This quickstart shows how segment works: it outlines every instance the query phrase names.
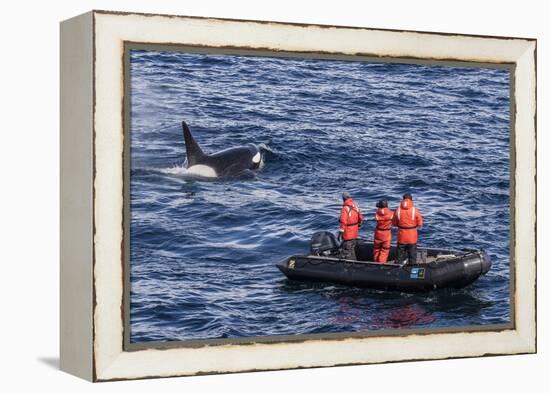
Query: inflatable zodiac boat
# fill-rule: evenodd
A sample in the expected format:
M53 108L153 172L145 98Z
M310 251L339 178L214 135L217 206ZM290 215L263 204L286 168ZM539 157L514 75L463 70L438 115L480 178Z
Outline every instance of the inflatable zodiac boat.
M421 292L444 288L461 288L470 284L490 270L491 262L487 253L482 250L461 250L463 251L418 247L417 252L417 262L413 264L395 264L396 246L391 247L388 263L384 264L372 262L373 243L359 239L356 249L357 260L347 260L339 258L339 245L334 235L329 232L317 232L312 236L310 254L290 256L276 265L290 280L305 281L331 282L350 286L409 292Z

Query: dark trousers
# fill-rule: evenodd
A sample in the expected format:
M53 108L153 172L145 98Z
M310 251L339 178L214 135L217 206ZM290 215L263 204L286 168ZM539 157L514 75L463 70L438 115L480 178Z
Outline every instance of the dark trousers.
M414 244L403 244L397 243L397 263L402 264L408 258L408 264L415 264L417 259L417 247L416 243Z
M355 249L357 242L356 238L352 240L344 240L341 245L340 253L340 257L343 259L356 260L356 256Z

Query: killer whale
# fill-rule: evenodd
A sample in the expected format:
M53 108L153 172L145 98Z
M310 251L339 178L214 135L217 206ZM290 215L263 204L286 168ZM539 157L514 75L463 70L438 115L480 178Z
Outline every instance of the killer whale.
M260 168L262 160L262 153L258 146L252 144L230 148L211 154L206 154L197 143L185 121L182 121L182 126L186 150L186 160L185 164L188 174L210 178L245 177L254 177L254 171Z

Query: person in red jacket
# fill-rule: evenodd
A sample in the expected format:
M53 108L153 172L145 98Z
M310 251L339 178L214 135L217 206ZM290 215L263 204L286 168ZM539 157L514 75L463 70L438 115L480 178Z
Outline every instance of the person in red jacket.
M388 207L387 200L381 200L376 204L377 210L375 216L376 226L374 236L373 258L375 262L383 263L387 262L391 246L391 240L392 236L391 232L393 215L392 211Z
M417 253L416 247L418 238L418 234L417 229L423 225L423 219L418 208L414 207L411 193L406 193L403 196L400 206L395 210L392 221L393 225L398 227L397 252L397 263L404 263L405 259L408 259L408 263L412 264L416 263Z
M340 213L340 225L338 239L342 240L340 252L340 257L344 259L349 259L356 260L355 248L359 234L359 229L363 221L363 216L361 211L347 192L342 193L343 201L343 206Z

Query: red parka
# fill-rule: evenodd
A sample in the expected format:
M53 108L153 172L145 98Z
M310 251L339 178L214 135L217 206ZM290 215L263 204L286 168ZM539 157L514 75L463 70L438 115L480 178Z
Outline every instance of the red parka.
M351 240L359 238L359 227L362 223L363 220L363 216L361 211L353 201L352 198L347 198L344 202L340 215L340 232L343 232L342 236L343 240Z
M391 246L391 240L392 236L391 231L393 215L392 211L387 208L378 208L375 215L376 226L374 234L373 251L373 259L375 262L386 263L388 259Z
M393 214L391 210L387 208L378 208L375 215L375 220L377 224L375 229L374 240L384 241L391 240L391 231Z
M411 199L403 199L399 207L395 210L393 218L393 225L398 226L398 238L397 240L399 244L417 244L418 236L417 228L423 225L423 219L418 208L415 207Z

